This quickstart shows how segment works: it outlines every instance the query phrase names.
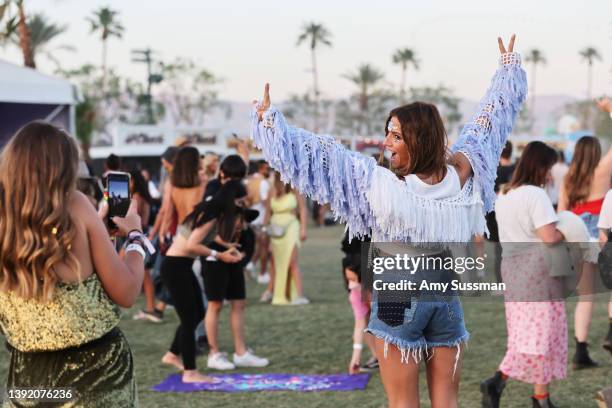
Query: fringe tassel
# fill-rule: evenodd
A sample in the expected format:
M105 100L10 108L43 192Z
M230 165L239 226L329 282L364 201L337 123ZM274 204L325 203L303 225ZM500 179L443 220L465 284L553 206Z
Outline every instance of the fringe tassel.
M470 124L466 125L451 151L464 153L472 165L474 176L466 182L460 194L447 200L433 200L418 196L407 190L408 186L389 171L378 167L374 159L347 150L330 136L313 134L305 130L289 126L281 112L273 106L264 115L263 121L259 121L254 108L251 115L251 136L272 167L280 172L283 181L289 183L302 193L321 203L329 203L337 221L346 223L351 238L372 234L378 241L427 242L468 242L473 235L487 233L483 212L493 211L495 196L493 189L499 157L527 92L526 74L520 66L519 54L506 54L501 57L512 62L498 69L476 115Z
M251 136L256 146L262 150L265 158L273 168L279 171L284 182L289 183L303 194L322 203L329 203L337 220L346 223L353 236L369 235L371 229L374 225L374 219L365 195L374 169L377 165L374 159L346 149L335 141L333 137L325 135L315 135L305 130L289 126L281 112L276 107L272 107L265 113L263 122L259 120L254 109L251 115Z
M373 179L377 181L371 185L366 195L376 222L374 233L375 240L383 242L395 241L406 242L468 242L474 234L482 234L486 232L486 225L483 215L482 204L478 192L474 190L472 179L467 181L458 195L445 199L432 199L416 195L405 181L397 179L394 174L378 166L374 171Z
M472 166L476 188L482 198L486 214L493 210L496 196L494 192L494 184L496 177L496 171L501 153L510 134L523 102L527 94L527 80L525 72L520 65L520 58L518 54L505 54L500 60L501 66L497 71L487 92L481 101L478 111L471 122L464 127L458 140L452 147L451 151L464 153L468 158ZM508 65L503 65L504 56L511 61Z
M457 354L456 354L454 366L453 371L453 379L454 381L454 376L456 372L457 367L460 359L461 347L461 343L459 343L455 346L457 347Z
M417 365L423 360L423 353L426 357L426 361L429 361L434 356L436 347L456 347L457 351L455 355L455 359L453 369L453 381L461 357L462 345L467 346L468 336L467 335L455 342L448 344L422 345L415 346L409 345L400 345L402 341L391 337L382 333L367 331L384 341L383 355L385 359L388 358L388 352L389 344L394 345L400 352L400 362L408 364L411 357ZM429 354L429 350L431 350L431 355Z

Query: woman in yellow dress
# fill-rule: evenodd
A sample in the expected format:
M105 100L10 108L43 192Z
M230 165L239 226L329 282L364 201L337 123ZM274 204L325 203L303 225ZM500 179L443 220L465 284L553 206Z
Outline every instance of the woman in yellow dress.
M132 307L143 284L145 244L134 200L125 218L112 217L122 234L128 236L124 260L119 259L105 226L87 197L76 190L78 155L78 148L74 140L63 131L46 122L33 122L20 129L4 149L0 158L0 325L10 353L10 364L6 386L7 396L2 405L6 407L26 407L46 406L53 401L53 406L80 407L137 407L137 394L132 355L129 344L118 326L120 315L119 306Z
M307 217L305 202L302 196L292 190L291 185L282 183L279 173L275 173L273 190L268 201L264 223L266 230L271 238L272 263L270 280L268 288L262 297L263 301L271 299L273 305L299 305L308 304L309 300L303 296L301 273L298 262L298 250L300 243L306 239L306 221Z

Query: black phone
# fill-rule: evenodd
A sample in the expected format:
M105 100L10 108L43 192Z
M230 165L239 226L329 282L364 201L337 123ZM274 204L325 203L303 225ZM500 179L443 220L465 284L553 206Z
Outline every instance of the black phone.
M125 217L129 207L131 199L130 194L130 174L122 172L108 172L106 179L106 197L109 209L108 214L108 225L110 229L115 229L117 228L116 224L112 221L112 217L116 216L121 217Z

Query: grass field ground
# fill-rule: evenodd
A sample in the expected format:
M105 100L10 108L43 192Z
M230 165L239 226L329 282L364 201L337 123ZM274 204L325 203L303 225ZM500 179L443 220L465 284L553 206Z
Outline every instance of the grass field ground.
M309 238L302 248L300 260L304 276L305 292L313 304L299 307L274 307L256 302L264 288L249 281L247 288L249 303L246 320L248 345L260 355L270 358L272 364L264 369L243 371L248 373L265 372L288 373L337 373L346 371L351 353L352 314L340 274L340 253L339 246L342 230L339 226L321 229L311 229ZM142 407L281 407L309 408L314 407L385 407L384 393L378 374L373 375L366 390L351 392L296 393L290 392L264 392L239 394L207 393L178 394L153 392L148 389L173 371L160 364L160 359L170 343L178 321L173 311L169 312L164 323L158 325L132 321L131 317L142 304L142 298L138 305L125 313L121 325L134 351L140 403ZM472 337L465 355L461 378L460 407L480 407L479 382L494 372L505 351L506 334L503 302L464 302L466 323ZM603 297L596 306L590 339L594 358L602 364L600 368L576 372L569 370L567 379L552 386L553 401L560 407L578 408L595 406L594 395L602 387L612 385L612 357L600 347L607 328L606 304ZM507 386L503 399L502 407L521 408L530 406L530 385L513 382ZM222 313L220 344L225 351L233 352L226 309ZM6 378L9 360L7 353L3 350L0 354L0 377ZM422 407L429 407L425 379L422 375L420 384ZM568 301L567 309L571 328L573 304ZM206 365L205 357L200 357L197 364L203 369ZM573 341L570 345L570 356L573 352Z

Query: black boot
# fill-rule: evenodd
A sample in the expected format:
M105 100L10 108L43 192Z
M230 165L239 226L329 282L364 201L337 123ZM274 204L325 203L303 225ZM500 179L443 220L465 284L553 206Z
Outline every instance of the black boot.
M610 318L609 329L608 333L604 341L603 348L612 353L612 318Z
M576 338L576 351L573 358L573 366L574 370L589 368L593 368L598 366L598 363L592 360L589 355L588 350L588 343L584 342L579 342Z
M505 388L506 382L502 377L502 373L498 370L493 377L489 378L481 383L480 387L482 395L482 408L499 408L501 396L504 388Z
M557 407L551 403L550 398L548 398L544 400L539 400L534 397L532 397L532 407L535 408L555 408Z

